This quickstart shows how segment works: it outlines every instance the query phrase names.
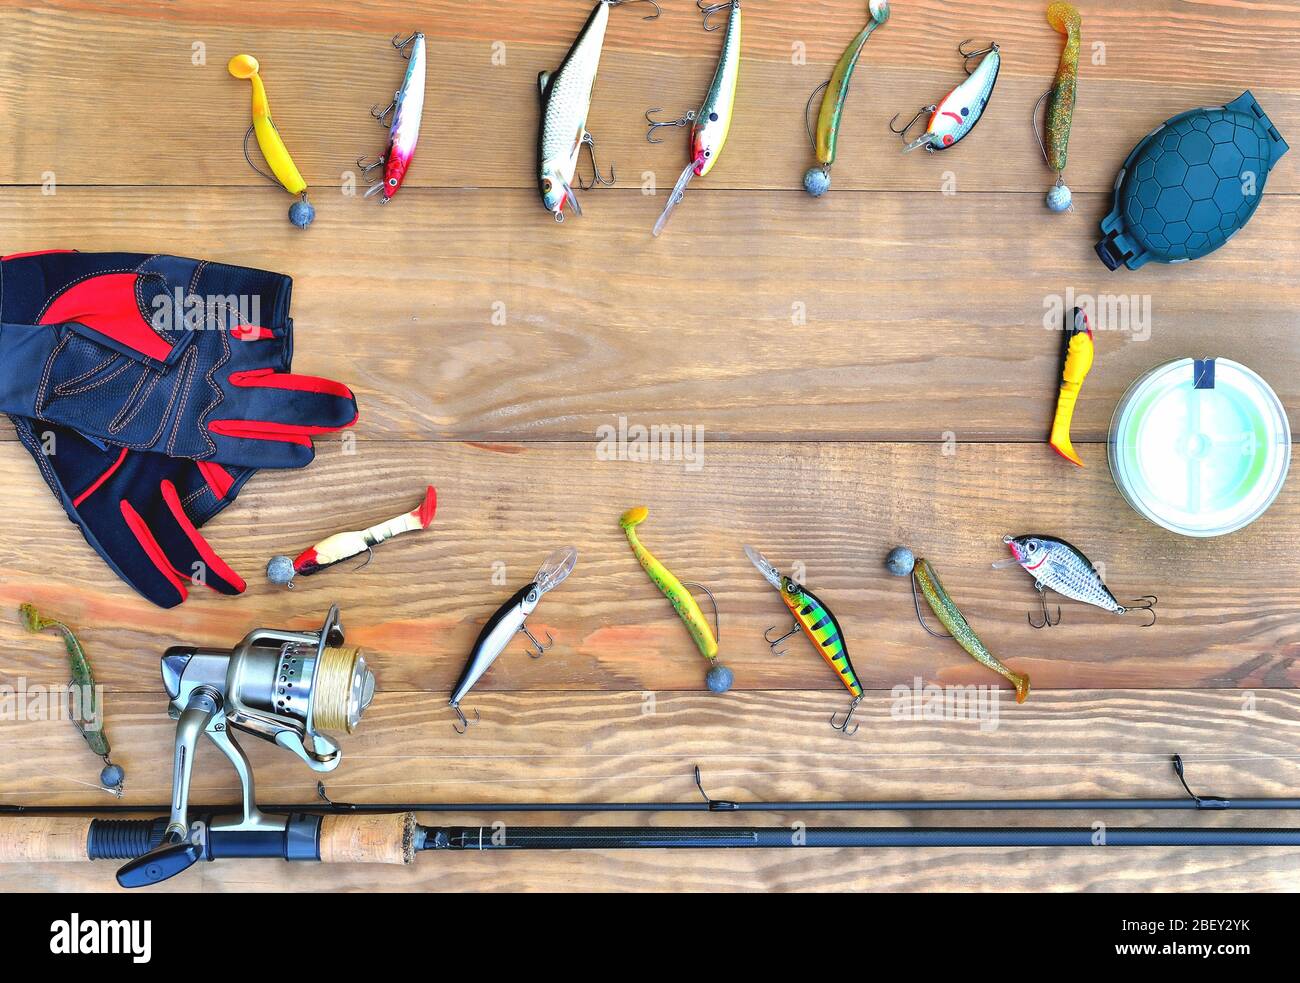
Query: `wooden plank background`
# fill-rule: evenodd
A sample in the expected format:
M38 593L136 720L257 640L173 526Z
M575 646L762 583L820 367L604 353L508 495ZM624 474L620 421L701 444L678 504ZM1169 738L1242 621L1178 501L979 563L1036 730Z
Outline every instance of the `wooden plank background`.
M646 145L641 112L697 104L718 49L687 0L666 0L660 21L639 20L640 5L613 12L589 127L620 186L583 195L585 217L554 226L534 191L535 73L557 64L590 8L583 2L137 3L0 3L0 106L9 125L0 167L0 248L168 251L283 271L295 277L296 369L349 381L363 407L354 445L325 440L311 469L259 476L205 532L251 587L241 600L197 595L176 611L155 610L114 579L56 507L6 421L1 426L0 685L58 683L65 673L58 643L23 635L14 614L25 599L78 626L107 691L111 736L134 802L165 800L171 726L156 675L158 654L175 641L230 645L256 624L313 627L333 599L379 673L381 694L330 780L332 795L367 801L688 798L694 762L719 797L1174 796L1168 754L1181 751L1202 794L1281 795L1295 790L1300 634L1295 482L1254 527L1216 541L1183 540L1143 522L1120 499L1105 468L1105 432L1117 398L1141 372L1174 356L1219 354L1259 368L1297 419L1300 184L1294 152L1280 161L1252 226L1218 254L1192 265L1107 273L1091 252L1116 168L1135 141L1170 114L1253 90L1284 136L1300 141L1300 3L1082 3L1086 53L1068 171L1077 212L1053 217L1040 204L1049 180L1028 124L1060 49L1039 2L902 2L867 47L852 90L832 193L815 203L798 188L810 157L801 117L805 100L864 20L860 0L747 3L738 115L722 162L694 186L661 241L647 232L684 157L682 130ZM604 889L1297 889L1300 859L1284 850L1035 851L1029 864L1000 851L512 855L420 858L412 871L213 864L168 885L169 890ZM992 682L959 648L920 632L905 583L882 572L882 554L901 541L930 557L990 647L1035 681L1029 704L1002 706L997 726L893 718L894 685ZM1156 628L1067 603L1060 628L1034 633L1022 619L1037 599L1021 571L990 572L1005 532L1062 534L1103 563L1118 595L1160 594ZM845 740L824 725L846 696L806 644L776 659L760 638L784 610L739 549L750 541L783 567L798 563L843 623L868 693L858 736ZM513 645L467 700L485 719L463 739L451 733L445 697L484 618L558 545L578 546L579 568L530 621L557 643L537 662ZM1059 375L1059 335L1043 326L1046 309L1069 291L1150 304L1149 330L1099 331L1098 358L1075 417L1087 469L1070 470L1043 445ZM428 104L409 184L387 208L346 194L356 155L380 151L384 133L366 116L401 77L387 38L417 27L429 36ZM96 803L96 763L64 722L0 721L0 802ZM980 131L949 154L902 156L885 123L943 94L961 74L955 43L969 36L1003 45L1003 75ZM264 583L265 559L397 512L433 482L441 508L430 533L386 547L363 573L331 571L289 593ZM721 605L722 657L738 681L726 698L700 693L704 666L677 619L631 558L616 518L635 503L651 508L643 539L679 576L709 584ZM318 222L302 233L283 220L290 199L247 170L240 149L249 93L223 67L240 50L258 55L278 125L311 186ZM600 460L596 434L619 421L704 428L701 465ZM52 865L0 869L0 889L109 889L108 868ZM306 799L316 776L269 748L250 748L268 799ZM228 800L234 775L207 749L196 772L201 799ZM1287 824L1288 816L1185 817L1186 822ZM1123 817L1012 816L1028 825ZM1008 817L943 815L936 822L1007 821Z

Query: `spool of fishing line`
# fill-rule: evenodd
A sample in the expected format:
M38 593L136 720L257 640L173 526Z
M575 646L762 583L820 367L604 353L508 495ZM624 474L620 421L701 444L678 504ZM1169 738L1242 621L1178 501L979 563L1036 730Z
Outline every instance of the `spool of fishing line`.
M1109 463L1117 487L1133 509L1159 526L1190 537L1213 537L1241 529L1261 516L1276 498L1286 479L1291 453L1290 427L1284 408L1273 390L1255 371L1228 359L1182 359L1160 365L1138 379L1119 402L1111 423L1108 444Z

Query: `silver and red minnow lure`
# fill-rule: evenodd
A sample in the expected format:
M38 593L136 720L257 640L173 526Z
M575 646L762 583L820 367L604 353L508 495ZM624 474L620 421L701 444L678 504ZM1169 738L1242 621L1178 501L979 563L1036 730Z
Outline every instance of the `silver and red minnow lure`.
M343 532L331 536L304 551L295 559L280 555L273 557L267 567L267 577L272 583L283 584L292 589L295 576L309 576L363 552L373 554L373 547L404 532L423 530L430 525L436 512L436 490L431 484L426 490L424 498L415 509L363 530Z
M1120 604L1104 582L1095 565L1075 546L1057 537L1033 534L1018 536L1007 536L1002 539L1012 554L1011 558L995 562L992 566L997 569L1019 564L1034 577L1043 613L1043 623L1037 624L1027 615L1030 625L1036 628L1052 626L1060 622L1060 608L1055 622L1050 618L1044 596L1047 589L1118 615L1138 610L1148 612L1152 618L1144 627L1154 624L1156 619L1155 607L1157 596L1146 595L1125 605Z
M367 177L371 171L383 166L383 180L370 186L364 195L367 199L381 194L381 204L387 204L401 187L413 157L418 141L425 95L426 55L425 35L416 31L404 39L393 37L392 44L409 62L400 90L395 91L392 103L381 112L376 105L370 112L382 125L389 125L389 141L384 155L374 159L360 158L357 163ZM391 125L386 121L391 113Z

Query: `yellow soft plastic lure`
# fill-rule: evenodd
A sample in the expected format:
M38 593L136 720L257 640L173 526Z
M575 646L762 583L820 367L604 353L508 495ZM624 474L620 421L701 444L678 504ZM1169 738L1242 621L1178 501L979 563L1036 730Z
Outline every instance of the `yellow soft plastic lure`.
M1075 308L1073 316L1073 322L1067 337L1062 376L1056 410L1050 436L1050 446L1060 455L1080 467L1085 466L1072 445L1070 431L1074 409L1081 387L1092 366L1094 358L1094 341L1086 313L1081 308Z
M716 636L702 610L687 587L662 564L638 539L634 528L648 518L648 509L642 505L626 511L620 518L620 524L637 559L651 580L671 603L700 651L712 663L716 663L719 648ZM725 670L727 677L727 689L730 684L730 672ZM714 689L714 681L709 681L710 688Z
M239 54L230 59L227 66L230 74L236 78L250 80L252 88L252 119L250 130L255 134L260 150L276 181L291 194L302 196L302 203L309 210L306 200L307 184L288 151L271 117L268 98L260 76L258 60L253 55ZM291 210L291 220L300 225L309 224L310 218L301 223Z

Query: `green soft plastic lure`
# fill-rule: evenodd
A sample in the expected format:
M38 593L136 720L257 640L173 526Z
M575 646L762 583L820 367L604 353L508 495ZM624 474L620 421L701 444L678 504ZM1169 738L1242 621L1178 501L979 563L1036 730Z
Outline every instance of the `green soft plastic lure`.
M102 709L98 699L93 671L80 643L71 629L64 623L42 617L31 603L20 605L20 613L25 629L33 634L52 629L62 635L69 658L71 674L70 687L80 693L80 699L71 701L72 720L90 749L104 760L105 766L101 772L100 780L104 787L119 797L123 794L124 773L120 766L113 764L109 757L111 748L103 728Z
M1045 141L1041 145L1046 163L1057 175L1056 183L1047 195L1047 207L1054 212L1072 210L1072 196L1062 177L1067 161L1069 140L1076 97L1078 65L1080 49L1081 18L1076 8L1066 2L1053 2L1047 8L1047 19L1050 25L1065 38L1057 72L1052 87L1043 97L1047 100Z
M716 662L719 649L717 638L706 617L687 586L675 576L639 541L635 528L648 517L648 509L642 505L624 512L620 519L620 525L638 561L652 581L670 602L703 656L710 661L711 667L705 682L713 692L725 692L733 682L732 672ZM702 585L695 585L700 587L712 596Z
M888 20L891 11L887 0L869 0L868 9L871 19L845 49L835 67L829 80L814 90L805 111L805 120L818 165L808 170L804 177L804 189L814 197L820 197L830 188L830 170L836 159L839 130L851 80L864 46L874 31ZM823 94L815 132L808 118L808 113L819 92Z
M912 573L914 585L919 587L929 605L942 624L963 649L977 661L1007 679L1015 688L1017 703L1023 703L1029 695L1030 681L1028 676L1013 672L991 653L971 627L946 591L930 564L923 558L917 558ZM917 603L917 615L923 627L932 634L937 634L926 625Z
M829 665L835 670L840 681L853 697L843 722L836 723L836 715L831 716L831 727L851 736L858 728L848 729L849 721L863 697L863 688L850 660L842 629L832 612L811 592L790 577L783 575L753 547L744 546L745 554L764 577L778 592L794 619L794 624L788 632L775 639L768 638L772 628L763 635L775 654L785 654L776 647L784 640L802 631Z

